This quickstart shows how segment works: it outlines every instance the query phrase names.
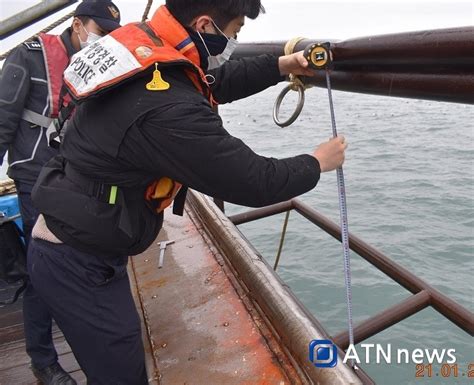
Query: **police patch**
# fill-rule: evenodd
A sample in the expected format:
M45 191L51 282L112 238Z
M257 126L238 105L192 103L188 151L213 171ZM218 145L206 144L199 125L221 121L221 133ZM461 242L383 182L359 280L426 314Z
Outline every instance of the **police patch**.
M41 44L37 41L28 41L23 43L27 48L29 50L41 50Z
M67 85L74 94L78 97L83 97L96 90L109 86L125 75L133 72L141 68L141 65L129 50L111 36L107 35L77 53L71 58L71 62L64 72L64 78Z

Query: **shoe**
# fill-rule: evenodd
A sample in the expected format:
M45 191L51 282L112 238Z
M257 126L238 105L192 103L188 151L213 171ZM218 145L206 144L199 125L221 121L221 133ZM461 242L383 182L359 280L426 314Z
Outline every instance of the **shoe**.
M44 385L77 385L77 383L57 362L41 370L37 369L32 365L31 369L35 377Z

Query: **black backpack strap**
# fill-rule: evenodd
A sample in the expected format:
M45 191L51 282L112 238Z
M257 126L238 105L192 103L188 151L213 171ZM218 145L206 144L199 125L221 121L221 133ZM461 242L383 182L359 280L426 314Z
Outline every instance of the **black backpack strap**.
M22 281L22 285L16 290L14 295L13 298L7 301L0 301L0 306L10 305L15 303L18 299L21 293L26 289L27 283L28 282L27 278L24 278Z
M64 99L67 93L68 93L67 88L63 82L60 92L59 99L59 111L57 120L55 125L55 129L50 132L48 140L50 146L56 149L59 148L62 136L62 132L65 124L72 115L76 107L75 101L71 100L65 107L64 103Z
M188 189L188 187L183 186L179 191L174 200L173 207L173 214L180 216L183 216L185 203Z
M58 123L61 130L65 123L70 117L75 109L76 105L72 98L71 99L69 103L65 106L64 105L64 99L68 92L67 88L63 82L63 84L61 88L59 99L59 110Z

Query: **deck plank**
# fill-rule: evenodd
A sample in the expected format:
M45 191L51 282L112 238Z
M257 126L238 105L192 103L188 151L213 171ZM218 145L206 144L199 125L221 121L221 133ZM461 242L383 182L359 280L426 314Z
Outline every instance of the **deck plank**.
M16 310L12 308L12 311L9 312L4 314L0 314L0 330L5 327L8 327L13 325L22 324L23 322L22 308Z
M22 298L19 298L17 302L13 304L0 307L0 330L5 327L8 327L17 324L21 324L23 320L22 314L22 310L23 306ZM7 297L1 297L4 299Z
M20 324L16 324L6 327L2 328L0 331L0 346L6 344L14 342L20 340L24 338L24 334L23 325L21 322Z
M30 369L29 368L29 364L16 366L0 370L1 385L27 385L38 384ZM59 362L64 369L65 370L70 373L77 373L80 369L71 351L59 356ZM76 375L80 377L80 373Z
M0 308L0 385L36 385L38 384L29 367L30 363L30 359L26 352L24 337L24 329L22 311L22 300L21 298L14 304L5 306ZM67 371L81 384L87 383L84 373L82 372L63 335L57 326L53 323L53 331L52 329L54 343L59 356L59 361L62 367ZM1 288L5 291L5 285Z
M3 358L0 361L0 371L3 370L18 366L28 366L30 361L30 360L27 354L25 354L25 340L20 340L12 343L0 346L0 356ZM53 333L53 339L57 353L61 356L70 352L71 350L64 337L59 330Z

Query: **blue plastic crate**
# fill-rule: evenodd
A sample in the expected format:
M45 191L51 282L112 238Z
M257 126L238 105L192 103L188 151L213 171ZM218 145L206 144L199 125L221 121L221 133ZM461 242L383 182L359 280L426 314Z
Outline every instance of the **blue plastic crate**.
M0 212L4 213L7 217L11 217L15 215L19 214L19 207L18 198L16 194L8 194L10 195L0 196ZM15 221L20 228L23 228L22 222L21 218L19 218Z

